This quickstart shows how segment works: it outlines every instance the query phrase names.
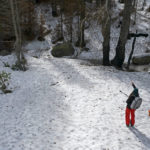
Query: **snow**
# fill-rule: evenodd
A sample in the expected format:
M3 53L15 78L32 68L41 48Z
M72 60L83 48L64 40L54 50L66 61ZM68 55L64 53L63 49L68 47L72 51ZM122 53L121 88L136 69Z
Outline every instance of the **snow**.
M95 67L89 60L79 60L82 59L102 59L102 44L103 38L99 31L101 29L96 24L92 24L91 28L87 29L85 34L86 40L91 39L87 45L90 51L81 53L79 59L59 58L53 58L50 53L52 46L51 39L51 35L46 35L46 41L42 42L36 41L27 44L24 49L28 64L28 70L24 72L18 71L14 71L9 68L4 67L3 62L8 62L10 65L15 64L16 59L14 54L4 57L0 56L0 72L3 71L11 73L10 86L7 88L11 88L14 92L7 94L0 94L0 150L128 150L132 149L139 150L150 150L150 129L149 131L150 117L148 115L150 95L150 76L149 72L128 72L117 70L113 67L108 67L99 65ZM126 101L127 97L119 92L122 91L129 95L133 89L131 85L132 80L139 89L139 93L143 100L142 106L135 112L135 127L126 127L125 122L125 115ZM119 29L116 28L116 24L114 23L112 28L111 37L111 48L110 57L113 57L119 34ZM144 50L143 46L146 42L145 38L138 38L135 53L140 55ZM46 12L46 17L47 25L51 25L52 30L56 25L57 20L53 21ZM128 41L126 48L127 48L127 54L130 52L132 41ZM45 6L42 6L40 13L42 12ZM148 22L143 25L148 27ZM135 31L136 27L131 29ZM120 10L122 7L120 4Z
M102 150L106 149L117 150L127 150L133 148L137 150L150 150L150 131L149 129L150 119L148 115L150 94L149 96L150 88L149 90L150 77L148 73L140 72L125 72L116 70L112 67L96 66L89 65L89 62L81 60L63 58L59 59L48 57L35 58L30 56L27 56L29 68L26 72L13 71L9 68L4 68L1 64L1 69L11 73L11 85L14 91L10 94L0 94L0 150L35 150L33 149L42 150L44 149L49 150L73 150L77 149L84 150ZM119 92L121 90L128 94L132 91L131 82L133 80L139 89L143 102L141 108L136 111L136 119L135 128L127 128L125 124L125 110L127 97Z
M43 52L48 51L50 48L51 47L51 43L48 43L50 42L46 40L42 42L37 40L33 41L29 43L26 44L23 49L24 49L25 52L29 52L27 53L31 56L38 57L42 56Z
M150 54L148 53L144 53L142 54L138 54L133 57L139 58L148 56L149 58L150 56Z

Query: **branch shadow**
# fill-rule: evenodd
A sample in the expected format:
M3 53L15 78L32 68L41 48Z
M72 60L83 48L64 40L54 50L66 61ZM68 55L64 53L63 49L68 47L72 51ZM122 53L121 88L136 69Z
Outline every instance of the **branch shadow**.
M150 138L148 137L136 128L135 127L133 128L129 128L132 133L135 134L135 135L139 140L140 141L149 149L150 149Z

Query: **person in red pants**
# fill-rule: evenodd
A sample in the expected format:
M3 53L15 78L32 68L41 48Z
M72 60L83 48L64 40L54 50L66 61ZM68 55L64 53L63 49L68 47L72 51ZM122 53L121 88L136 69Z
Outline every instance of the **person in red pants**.
M125 113L126 126L129 127L130 123L132 127L133 125L134 127L135 121L135 109L131 109L130 107L132 103L135 98L135 97L139 97L138 89L136 87L132 81L132 85L134 89L130 95L126 102L127 104L126 110ZM130 114L131 116L131 121L130 118Z

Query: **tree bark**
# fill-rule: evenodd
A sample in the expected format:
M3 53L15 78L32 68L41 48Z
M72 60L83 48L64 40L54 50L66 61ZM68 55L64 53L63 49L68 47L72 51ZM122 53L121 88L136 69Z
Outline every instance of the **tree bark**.
M85 45L84 33L85 23L85 4L84 0L81 0L81 8L80 21L80 46L82 49Z
M72 40L73 38L72 39L73 33L72 34L73 31L72 25L73 21L73 17L71 15L70 20L70 41L72 44Z
M61 9L60 20L60 32L61 36L60 34L61 39L64 39L63 34L63 13Z
M110 49L110 38L111 22L111 17L110 13L111 7L111 0L107 0L106 3L105 10L106 10L104 18L102 25L102 32L104 40L103 41L103 65L110 65L109 55Z
M130 23L130 19L132 7L132 1L134 0L125 0L125 4L123 18L123 22L122 22L120 34L118 43L116 49L116 54L113 60L111 61L112 65L116 66L117 67L122 68L123 63L125 58L125 47L127 40L128 33L129 31Z
M142 9L143 11L146 4L146 0L143 1Z
M120 3L124 3L125 0L119 0Z
M134 0L133 6L135 10L133 11L135 11L134 14L134 20L133 25L136 25L137 13L137 9L138 1L136 0Z
M132 60L133 51L134 53L134 48L136 40L136 37L134 37L132 45L132 49L130 54L129 57L127 65L127 69L129 69L131 58Z
M53 17L57 17L58 16L57 9L56 1L54 0L52 0L52 15Z
M22 40L21 33L20 20L18 8L17 0L10 0L11 11L12 15L12 19L15 33L16 38L15 47L17 59L17 66L18 66L20 70L25 70L25 61L24 63L25 59L22 51Z
M21 50L21 33L19 21L19 18L17 10L17 4L16 0L10 0L11 11L12 13L13 24L16 38L16 43L15 44L16 50L17 60L18 58L18 63L20 63L21 59L20 60Z

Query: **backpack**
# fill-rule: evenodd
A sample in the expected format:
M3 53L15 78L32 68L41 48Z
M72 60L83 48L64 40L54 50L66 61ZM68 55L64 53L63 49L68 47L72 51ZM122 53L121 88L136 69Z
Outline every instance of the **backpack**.
M130 108L133 109L138 109L140 106L142 102L142 98L138 97L135 97L135 98L131 104Z

